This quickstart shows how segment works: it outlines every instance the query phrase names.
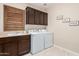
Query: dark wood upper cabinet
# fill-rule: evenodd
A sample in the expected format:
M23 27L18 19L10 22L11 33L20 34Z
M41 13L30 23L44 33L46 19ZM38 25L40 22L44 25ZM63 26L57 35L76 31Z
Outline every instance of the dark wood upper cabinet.
M39 25L47 25L48 23L48 17L47 19L48 15L46 12L43 12L30 7L27 7L26 10L26 24L30 24Z
M49 14L45 13L43 15L43 23L44 25L48 25L48 15Z
M40 23L38 24L43 25L45 24L43 23L44 21L43 17L44 19L43 14L45 13L41 12L40 13L40 22L39 20Z
M34 24L34 9L27 7L26 10L26 23L29 24Z
M29 8L26 8L26 24L29 24Z
M40 12L37 10L35 10L35 16L34 14L35 17L35 21L34 19L35 24L39 25L40 19Z

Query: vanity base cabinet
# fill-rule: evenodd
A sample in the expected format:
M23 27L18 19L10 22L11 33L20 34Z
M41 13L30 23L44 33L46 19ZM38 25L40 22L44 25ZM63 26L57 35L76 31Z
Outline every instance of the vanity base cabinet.
M2 43L0 43L0 56L16 56L23 55L30 52L30 35L25 35L21 36L16 36L12 37L0 38L2 41Z
M4 51L3 51L5 56L12 56L17 55L17 41L13 41L15 42L11 42L4 44Z
M18 37L23 40L19 40L18 43L18 55L22 55L26 53L30 52L30 36L25 36L21 37Z
M17 55L17 46L18 48L16 36L12 37L8 37L0 38L0 42L1 40L0 44L1 48L0 46L1 49L0 56L13 56Z
M4 46L0 45L0 56L4 55L3 54L3 48L2 47Z

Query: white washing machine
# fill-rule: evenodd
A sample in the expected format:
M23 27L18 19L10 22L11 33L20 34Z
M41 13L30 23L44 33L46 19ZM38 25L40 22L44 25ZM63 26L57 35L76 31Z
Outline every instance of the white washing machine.
M31 53L34 54L35 54L45 49L45 48L49 48L49 47L53 46L53 33L45 32L34 32L30 33L31 35Z

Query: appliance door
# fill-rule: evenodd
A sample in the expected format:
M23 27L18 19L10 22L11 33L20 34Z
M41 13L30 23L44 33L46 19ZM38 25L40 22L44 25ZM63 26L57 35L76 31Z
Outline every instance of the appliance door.
M53 33L46 33L45 35L44 33L44 38L45 48L48 48L53 46Z
M33 54L37 53L42 50L44 49L44 40L42 36L40 35L42 34L31 34L31 53Z

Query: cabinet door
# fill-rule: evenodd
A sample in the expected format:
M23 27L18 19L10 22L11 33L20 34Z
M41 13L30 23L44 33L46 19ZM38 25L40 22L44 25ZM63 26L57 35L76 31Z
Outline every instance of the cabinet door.
M34 54L39 52L43 50L44 48L44 40L42 35L40 34L33 34L35 35L31 35L31 53Z
M29 8L26 8L26 24L29 24Z
M14 41L6 43L4 45L4 52L3 50L4 54L5 55L10 56L11 55L13 56L17 55L17 41Z
M46 13L44 13L43 16L44 17L43 20L44 18L43 23L44 25L48 25L48 14Z
M3 55L3 47L2 46L4 45L0 45L0 56Z
M43 21L44 23L43 18L43 12L40 12L40 25L43 25Z
M34 9L27 7L26 11L27 9L26 14L27 12L26 16L29 18L26 18L26 23L29 24L34 24Z
M20 38L18 44L19 42L18 51L19 49L18 54L20 55L30 52L30 37L28 36L21 36L23 37L18 37Z
M0 45L0 54L2 51L2 45Z
M48 33L44 34L45 46L45 48L48 48L52 46L53 44L53 33Z
M40 23L39 24L40 20L40 12L36 10L35 11L35 20L34 20L36 25L39 25Z

